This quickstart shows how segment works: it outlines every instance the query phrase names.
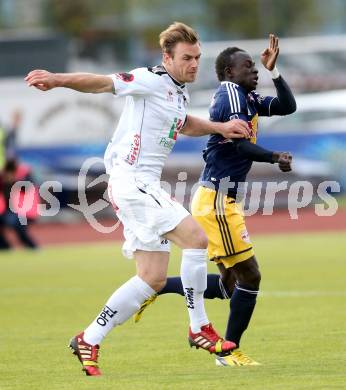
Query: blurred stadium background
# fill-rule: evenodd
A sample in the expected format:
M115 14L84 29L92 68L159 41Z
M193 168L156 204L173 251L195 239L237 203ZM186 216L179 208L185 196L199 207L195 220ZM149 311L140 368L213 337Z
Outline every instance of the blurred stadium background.
M158 33L168 24L175 20L181 20L195 27L201 36L203 53L198 81L191 86L191 113L208 117L208 105L217 82L214 72L214 58L224 47L236 45L248 50L256 59L267 44L268 32L275 32L280 38L281 51L278 66L298 97L298 112L287 118L263 121L260 130L259 144L274 149L289 149L295 157L294 171L288 181L309 180L316 187L322 180L338 180L341 185L341 192L345 190L346 176L344 168L346 161L346 27L346 5L344 0L332 0L328 3L322 0L278 1L262 0L240 1L208 0L184 2L145 0L141 1L47 0L0 0L0 89L0 122L5 130L10 127L13 113L20 110L22 118L17 130L17 151L21 160L31 165L38 184L48 180L56 180L62 183L62 191L54 193L63 207L58 214L40 220L70 221L82 217L79 213L65 205L78 202L78 188L77 175L83 162L89 157L101 157L121 112L123 101L106 96L89 96L62 89L43 94L39 91L27 88L23 78L31 69L40 68L58 72L86 71L106 74L145 65L154 65L160 63L160 52L157 41ZM162 178L170 183L177 183L179 172L186 171L187 191L186 204L191 186L197 181L202 165L201 152L206 142L206 138L194 139L180 137ZM89 184L104 170L102 164L92 164L88 172L87 193L90 203L102 196L106 185L105 181ZM261 181L284 180L275 167L256 163L248 180ZM264 94L274 93L269 75L259 65L260 73L259 91ZM282 192L277 198L276 207L287 206L287 192ZM106 217L112 213L110 206L99 213L100 217Z
M78 172L88 157L101 157L121 112L123 101L107 96L90 96L63 89L45 93L28 88L23 79L30 70L37 68L58 72L86 71L106 74L159 63L158 33L176 19L193 26L200 33L203 54L198 81L191 88L191 113L207 117L209 102L217 82L214 72L214 57L227 46L239 46L247 50L256 58L267 45L267 35L272 32L279 36L281 52L277 65L297 96L298 110L293 116L261 122L259 144L275 149L287 149L294 154L294 171L288 180L310 181L315 187L323 180L335 180L340 183L339 210L335 217L316 217L313 208L299 212L299 220L291 220L287 212L287 191L280 194L273 216L256 215L247 218L247 224L256 246L263 272L262 292L256 314L245 342L249 354L264 363L259 370L242 370L231 372L214 370L212 361L202 354L193 354L185 348L185 322L171 306L184 306L180 297L167 297L166 304L158 302L139 327L128 324L112 334L102 359L107 374L97 388L112 389L122 386L127 389L217 389L229 386L256 389L343 389L345 352L345 292L346 213L345 209L346 173L346 0L174 0L0 0L0 140L15 126L14 152L22 162L31 165L37 185L49 181L62 182L61 190L52 191L63 207L53 215L39 218L31 229L43 249L35 252L20 250L8 252L0 251L0 277L1 311L0 350L2 354L0 389L63 389L96 388L94 384L80 377L76 362L71 362L62 349L69 337L99 309L100 302L133 272L133 264L122 260L118 241L121 237L121 229L112 234L98 233L88 225L83 214L67 205L79 203L78 192L85 183L78 183ZM201 152L207 140L180 137L165 169L163 179L175 189L178 182L176 197L188 203L190 189L197 180L202 166ZM88 169L86 192L90 205L104 196L106 181L97 177L105 171L99 160ZM249 181L282 181L287 179L271 166L254 164ZM225 302L207 302L208 311L220 330L224 327ZM174 329L168 348L162 342L148 351L154 327L163 341L166 329ZM270 77L261 70L258 90L266 95L274 92ZM114 222L113 210L108 206L97 214L106 226ZM178 273L179 255L175 248L169 274ZM188 189L186 198L181 198L185 180ZM130 336L136 340L137 349L128 343ZM75 241L83 241L89 244L70 246ZM214 264L209 264L210 272L215 272ZM59 247L47 245L59 242Z

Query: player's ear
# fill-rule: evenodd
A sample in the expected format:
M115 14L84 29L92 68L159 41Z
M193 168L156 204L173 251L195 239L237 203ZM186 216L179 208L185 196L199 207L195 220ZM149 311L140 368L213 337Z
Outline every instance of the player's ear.
M172 55L166 52L163 52L163 63L170 64L172 59Z
M233 68L229 66L225 68L224 71L225 76L227 79L231 79L233 75L232 69Z

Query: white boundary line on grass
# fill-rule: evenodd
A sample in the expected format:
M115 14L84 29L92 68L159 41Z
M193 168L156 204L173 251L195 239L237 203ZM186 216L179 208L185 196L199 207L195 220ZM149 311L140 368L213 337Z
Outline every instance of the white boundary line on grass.
M302 291L263 291L258 294L262 297L287 298L315 297L341 297L346 296L346 291L316 291L312 290ZM41 291L49 293L50 292L71 291L75 292L84 291L84 289L79 287L78 288L74 287L66 288L68 287L59 288L61 287L4 287L0 289L0 293L3 294L19 293Z
M315 297L346 296L346 291L314 291L316 290L308 291L310 290L302 291L297 291L293 290L293 291L288 290L286 291L261 291L259 292L259 296L264 297L287 298L285 297L295 297L299 298L304 297Z

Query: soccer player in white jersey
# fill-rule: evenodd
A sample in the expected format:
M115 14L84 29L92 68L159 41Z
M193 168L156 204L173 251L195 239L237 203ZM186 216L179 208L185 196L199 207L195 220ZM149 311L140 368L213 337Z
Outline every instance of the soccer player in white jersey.
M126 104L114 135L106 150L105 157L106 170L109 175L109 196L117 214L124 226L125 242L123 246L123 255L136 260L137 274L114 292L96 318L83 332L72 338L70 346L79 359L86 374L92 376L101 375L98 365L99 345L112 328L121 324L137 312L143 302L155 294L165 285L171 240L182 249L181 275L190 319L188 338L190 345L216 353L232 350L235 344L220 337L213 328L205 312L203 296L207 280L206 251L208 241L204 232L184 207L171 198L160 186L161 172L167 157L174 145L178 133L194 136L217 133L226 138L240 138L249 136L249 130L245 121L235 120L224 123L211 122L187 115L186 110L189 99L185 83L193 82L196 78L201 52L198 37L195 30L177 21L160 34L160 43L163 53L163 65L152 68L139 68L130 72L111 75L100 75L84 73L57 74L42 70L33 70L25 77L28 85L46 91L60 86L87 93L109 92L117 96L126 96Z

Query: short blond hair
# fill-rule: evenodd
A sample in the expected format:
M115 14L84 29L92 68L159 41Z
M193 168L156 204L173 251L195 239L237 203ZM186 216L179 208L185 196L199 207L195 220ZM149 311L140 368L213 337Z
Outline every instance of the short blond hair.
M161 48L164 53L172 54L174 48L176 44L180 42L184 42L189 43L193 45L199 42L199 38L197 33L190 27L180 22L175 22L170 25L167 29L161 32L159 36L159 40Z

